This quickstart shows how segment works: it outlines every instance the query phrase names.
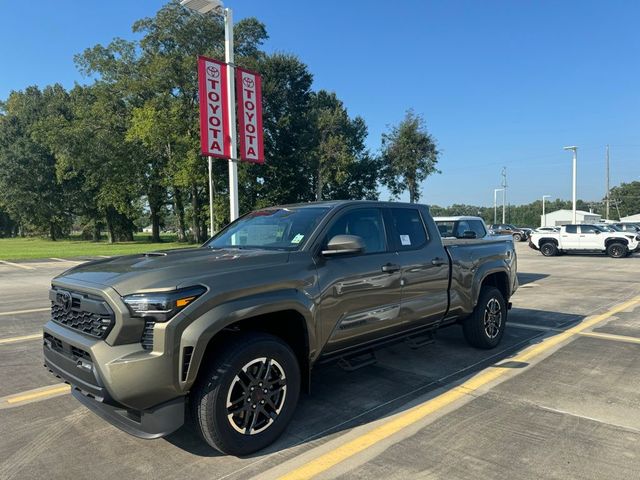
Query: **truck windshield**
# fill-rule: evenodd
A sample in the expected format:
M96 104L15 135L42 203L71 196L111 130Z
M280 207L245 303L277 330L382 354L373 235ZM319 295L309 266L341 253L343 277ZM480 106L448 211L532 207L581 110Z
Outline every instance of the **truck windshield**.
M230 225L210 239L204 246L211 248L249 248L297 250L309 236L329 209L325 207L308 207L300 208L293 207L291 208L275 208L265 209L253 212L243 217Z

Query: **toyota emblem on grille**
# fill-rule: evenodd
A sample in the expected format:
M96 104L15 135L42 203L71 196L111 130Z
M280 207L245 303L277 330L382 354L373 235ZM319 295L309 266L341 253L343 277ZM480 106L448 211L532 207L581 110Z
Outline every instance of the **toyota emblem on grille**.
M57 302L62 306L64 313L70 313L72 306L72 297L70 292L66 291L59 291L56 296Z

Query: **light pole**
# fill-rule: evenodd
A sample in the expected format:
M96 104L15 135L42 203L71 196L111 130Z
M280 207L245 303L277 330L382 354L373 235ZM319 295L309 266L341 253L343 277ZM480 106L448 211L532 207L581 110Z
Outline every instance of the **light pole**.
M223 16L225 31L225 61L227 65L227 84L228 88L227 105L231 145L231 157L228 161L230 216L231 222L239 217L237 161L237 142L235 100L235 77L233 31L233 17L231 8L224 8L221 0L181 0L180 5L202 14L206 14L213 11L216 15ZM212 157L208 157L209 167L210 226L213 235L213 195L212 172Z
M497 224L497 192L501 191L504 192L504 189L502 188L497 188L499 189L494 189L494 224ZM503 209L504 211L504 206ZM503 215L504 217L504 212ZM504 219L503 222L504 224Z
M577 198L576 194L577 186L577 146L568 146L564 148L563 146L564 150L569 150L573 151L573 168L572 183L573 189L572 187L573 219L573 224L577 224L577 217L576 206Z
M541 226L544 227L546 227L546 220L545 203L545 199L552 197L549 195L543 195L542 198L542 209L543 221Z

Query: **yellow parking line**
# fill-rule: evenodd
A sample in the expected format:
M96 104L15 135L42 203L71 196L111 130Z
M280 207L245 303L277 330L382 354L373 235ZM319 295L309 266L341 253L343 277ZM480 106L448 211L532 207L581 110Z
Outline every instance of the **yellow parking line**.
M49 311L51 307L45 307L41 308L24 310L21 310L5 312L0 312L0 316L7 316L23 314L40 312Z
M497 379L507 374L511 369L491 367L476 375L462 384L399 415L376 428L322 455L300 467L280 477L280 480L304 480L312 478L387 438L431 414L436 412ZM572 337L622 311L640 304L640 295L613 308L607 312L585 320L575 326L553 336L542 339L541 343L532 346L515 356L508 361L524 362L532 359L560 344Z
M0 398L0 409L4 403L6 406L10 406L21 403L24 403L36 400L42 400L48 398L65 394L70 392L70 386L65 384L51 385L53 386L44 387L17 394L7 396Z
M7 261L4 261L0 260L0 264L3 264L19 268L27 270L35 270L35 268L33 267L15 263Z
M580 332L579 334L582 336L604 339L608 340L624 342L631 343L636 343L640 344L640 338L627 336L623 335L611 334L599 332Z
M0 338L0 345L5 344L15 343L25 341L33 340L42 338L42 333L37 333L39 334L36 334L21 336L5 338Z

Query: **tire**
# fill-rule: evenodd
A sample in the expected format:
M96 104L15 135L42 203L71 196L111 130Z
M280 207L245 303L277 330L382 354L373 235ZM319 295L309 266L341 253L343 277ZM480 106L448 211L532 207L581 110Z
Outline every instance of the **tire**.
M283 432L293 416L299 398L301 378L297 358L289 346L277 337L257 332L241 335L229 342L226 346L203 371L192 391L190 400L193 425L209 445L223 453L231 455L246 455L264 448L274 442ZM227 410L230 403L233 410Z
M627 246L622 243L618 242L613 242L608 245L606 251L608 255L612 258L623 258L627 256L628 250Z
M558 255L558 249L556 245L552 242L547 241L549 242L546 242L540 246L540 252L545 256L549 257Z
M490 349L494 348L499 344L504 333L507 317L507 308L505 300L500 290L494 287L486 286L481 289L478 302L471 316L464 321L463 326L463 332L466 340L471 346L482 349Z
M516 233L513 235L514 242L518 242L522 241L522 236L520 234Z

